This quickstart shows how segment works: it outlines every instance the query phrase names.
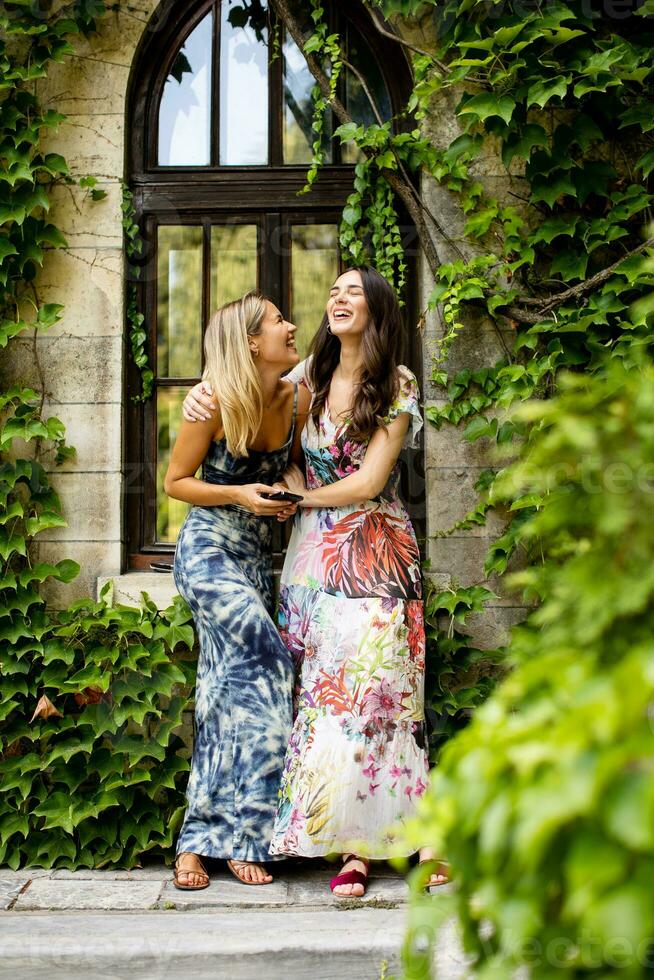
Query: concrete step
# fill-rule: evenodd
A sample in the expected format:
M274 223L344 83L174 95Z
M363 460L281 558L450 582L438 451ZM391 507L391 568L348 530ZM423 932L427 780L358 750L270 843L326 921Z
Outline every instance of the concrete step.
M331 896L328 885L329 867L277 869L273 885L246 888L221 868L211 868L211 888L195 892L173 890L168 867L152 866L130 871L0 871L0 925L0 980L43 980L43 976L68 980L195 980L329 980L340 977L374 979L401 976L401 952L406 926L408 893L405 879L384 866L376 867L365 899L344 901ZM438 980L464 980L468 976L465 959L451 925L439 931L437 947Z
M56 913L5 913L0 923L0 977L42 980L44 976L110 980L170 980L183 977L195 980L253 980L260 977L270 980L327 980L349 976L378 980L385 972L397 974L405 915L392 910L364 909L355 911L293 912L222 912Z

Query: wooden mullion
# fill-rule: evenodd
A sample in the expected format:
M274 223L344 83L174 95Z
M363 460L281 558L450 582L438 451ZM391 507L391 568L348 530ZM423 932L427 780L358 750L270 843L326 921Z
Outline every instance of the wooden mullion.
M203 236L202 259L202 281L201 322L200 326L201 334L201 343L200 347L201 355L201 374L204 370L204 333L212 312L210 308L211 300L211 278L212 270L211 261L212 257L211 252L211 224L206 218L202 223Z
M175 377L163 377L156 379L157 387L165 388L166 387L187 387L195 385L200 379L199 377L187 377L183 378Z
M284 162L283 155L283 29L274 12L271 17L269 30L270 32L268 48L268 94L269 114L268 129L268 164L272 167L282 166ZM272 35L276 28L280 30L282 38L279 55L273 62L272 55Z
M140 509L141 513L140 524L141 528L140 548L153 539L156 520L156 386L151 397L143 404L142 441L143 454L140 461L141 479L143 490ZM155 385L158 367L157 334L158 298L158 220L151 214L146 221L146 233L151 245L152 265L146 278L145 294L146 298L144 323L146 327L148 359L155 376Z
M212 45L212 72L211 95L212 99L211 112L211 161L213 166L218 167L220 160L220 53L222 9L222 0L217 0L213 7L213 15L214 19Z

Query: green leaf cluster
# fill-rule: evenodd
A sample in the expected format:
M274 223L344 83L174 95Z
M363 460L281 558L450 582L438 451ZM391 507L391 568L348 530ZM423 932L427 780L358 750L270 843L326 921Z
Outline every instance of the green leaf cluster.
M445 746L420 813L409 834L416 844L426 839L450 859L458 888L452 902L475 960L474 975L485 978L512 976L516 967L526 968L533 979L560 977L649 977L654 919L651 884L654 873L654 645L654 586L651 502L654 485L651 462L654 451L654 367L645 347L624 358L606 357L596 372L562 374L556 396L515 407L513 415L528 431L519 457L499 475L494 492L507 503L519 499L528 502L518 537L526 546L538 541L540 561L511 576L511 586L541 600L524 624L514 630L509 655L513 668L465 729ZM408 974L417 976L429 954L411 939L407 945ZM417 904L412 929L436 923L438 910Z
M10 866L85 867L134 866L147 851L167 855L179 826L184 805L183 787L189 770L188 749L181 735L193 674L191 613L178 596L172 606L160 613L144 594L142 608L109 605L106 595L98 602L82 599L60 613L47 613L37 590L38 583L50 577L66 582L79 571L73 562L63 561L56 566L38 565L3 579L3 607L0 622L0 718L0 770L4 794L0 817L0 863ZM44 695L55 711L33 715Z
M466 630L467 622L472 615L482 613L487 603L497 597L489 590L481 586L461 587L439 591L427 577L425 601L425 625L427 648L427 663L425 708L430 734L431 757L435 763L443 747L471 718L473 710L486 701L502 673L505 654L503 649L480 649L472 645Z
M306 41L303 46L304 53L318 58L329 79L329 92L327 96L323 94L319 85L315 84L312 89L313 112L312 127L313 136L312 149L312 160L306 178L306 184L299 193L306 194L310 191L318 176L320 168L326 159L326 139L325 120L331 101L336 97L342 66L342 56L338 34L329 32L321 0L311 0L311 17L314 27L314 32Z

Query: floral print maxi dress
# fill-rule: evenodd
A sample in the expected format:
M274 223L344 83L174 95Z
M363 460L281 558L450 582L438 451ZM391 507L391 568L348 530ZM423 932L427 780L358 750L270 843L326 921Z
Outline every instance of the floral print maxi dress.
M313 856L354 851L379 860L397 853L388 830L413 812L415 801L426 788L428 761L425 743L424 706L425 641L419 552L409 516L397 493L399 474L398 465L378 498L346 507L301 509L297 514L281 578L279 622L281 633L297 664L296 717L286 757L270 854ZM334 424L326 407L317 430L310 418L302 434L308 489L332 483L359 469L368 445L350 440L346 423ZM390 422L401 413L410 413L411 424L406 443L413 445L421 426L416 377L406 368L400 367L400 390L384 421ZM297 378L302 364L292 374Z

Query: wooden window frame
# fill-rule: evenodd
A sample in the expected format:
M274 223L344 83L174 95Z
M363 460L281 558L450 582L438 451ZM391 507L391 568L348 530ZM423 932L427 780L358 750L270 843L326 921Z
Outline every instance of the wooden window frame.
M219 5L213 0L198 0L185 4L162 4L151 20L156 29L146 31L136 54L128 92L129 129L126 158L127 179L145 246L139 277L136 282L138 308L145 314L146 349L150 363L156 368L156 230L159 224L201 224L204 228L203 325L209 318L208 264L206 258L211 224L258 223L263 231L263 241L270 241L271 230L280 227L280 241L287 239L289 224L337 222L354 182L354 165L335 162L322 168L310 194L297 196L305 181L307 166L282 164L283 138L282 57L269 63L269 163L265 165L217 165L219 132L219 30L214 30L212 66L214 109L211 115L211 164L207 166L160 166L156 163L158 147L157 116L163 87L180 45L212 7L219 19ZM154 395L146 404L134 402L131 396L140 389L139 373L126 347L124 414L124 569L149 569L151 561L173 558L174 544L156 542L156 408ZM410 89L410 70L401 48L375 31L364 8L350 2L342 16L365 36L378 61L391 98L393 113L400 111ZM284 275L284 255L257 247L261 290L289 310L289 277ZM420 534L424 498L421 473L411 472L404 481ZM401 215L409 266L409 280L414 282L418 266L416 232L405 213ZM409 330L406 359L421 380L422 357L417 332ZM415 289L407 289L407 323L416 323ZM158 385L192 383L198 379L158 379Z

